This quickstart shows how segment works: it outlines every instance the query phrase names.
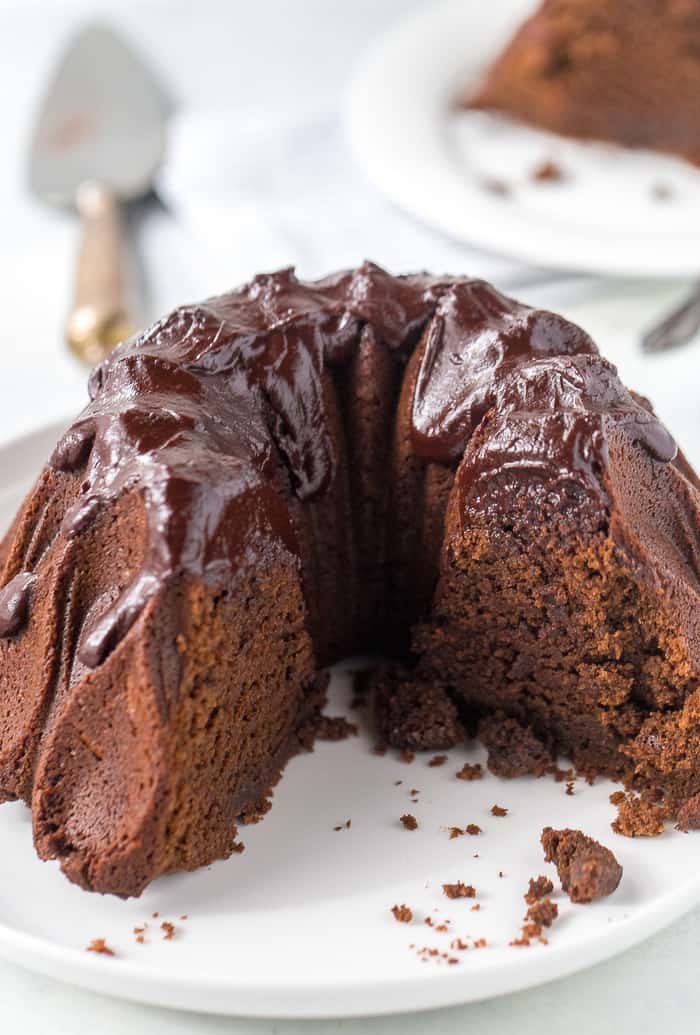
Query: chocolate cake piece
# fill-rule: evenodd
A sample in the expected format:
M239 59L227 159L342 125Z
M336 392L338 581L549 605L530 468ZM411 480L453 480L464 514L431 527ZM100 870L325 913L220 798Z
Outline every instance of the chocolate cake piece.
M495 713L481 720L478 729L478 735L488 752L487 764L490 771L503 778L512 778L529 774L540 776L544 774L552 763L551 753L530 727L522 724L515 719L500 713Z
M550 879L543 875L541 875L536 878L530 878L527 890L524 896L525 900L529 905L533 905L540 900L545 898L551 894L553 890L553 885Z
M416 749L445 750L478 721L497 713L501 729L531 730L548 751L565 753L584 771L604 773L662 793L668 816L700 791L699 497L696 478L647 404L630 394L585 332L557 315L518 304L477 279L393 276L368 263L313 283L300 282L290 269L257 277L242 289L174 312L118 348L90 377L90 403L58 444L3 545L0 590L0 796L30 804L39 856L58 859L69 878L92 890L134 896L160 874L201 866L241 850L236 827L263 814L271 790L291 753L312 745L328 678L325 666L345 655L377 648L399 659L377 678L380 734L409 760ZM539 753L528 736L508 766L518 772Z
M543 830L541 840L546 862L554 862L564 891L568 894L572 902L585 903L610 895L619 885L623 871L612 852L607 848L578 830L567 829L559 830L547 827Z
M454 746L465 738L465 730L459 718L457 707L445 689L438 684L432 687L423 680L415 680L411 672L395 667L377 669L372 680L376 728L381 742L390 746L415 750L442 749Z
M693 0L614 0L545 0L522 26L490 67L476 90L470 88L463 100L464 107L498 111L553 132L572 137L610 142L634 148L646 148L675 154L700 165L700 6Z
M678 829L685 832L700 829L700 794L696 794L691 798L682 803L677 814L677 825Z
M664 816L665 810L663 804L648 799L631 791L617 791L610 796L610 802L617 807L618 813L617 818L610 824L613 831L623 836L634 837L642 836L647 837L658 836L664 833ZM681 810L679 810L678 817L680 822Z
M526 920L540 927L550 927L558 915L558 906L548 898L544 898L530 905L526 914Z

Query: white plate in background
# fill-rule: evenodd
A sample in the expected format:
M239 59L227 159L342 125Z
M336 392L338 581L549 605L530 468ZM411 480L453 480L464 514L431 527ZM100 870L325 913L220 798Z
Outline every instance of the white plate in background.
M285 1018L381 1014L469 1002L536 985L587 967L636 943L700 902L700 837L669 830L662 838L629 840L611 833L610 783L576 784L573 798L551 779L503 781L490 775L469 784L454 777L465 761L484 761L482 749L472 745L450 751L447 765L430 768L424 755L405 765L393 753L374 755L371 729L364 725L359 736L337 744L319 743L313 754L293 758L275 794L273 808L261 824L241 830L246 852L197 872L160 879L137 901L87 893L66 881L55 863L41 863L32 850L30 812L19 802L0 807L0 955L55 978L118 997L214 1013ZM550 931L548 946L512 947L526 907L522 897L529 877L555 871L543 862L539 839L543 825L578 827L612 847L625 868L622 883L613 897L578 907L556 893L561 915ZM0 450L0 530L8 526L18 502L62 429L51 426ZM350 677L339 671L334 677L328 714L349 714ZM481 909L474 913L470 899L450 901L441 893L441 884L459 880L475 885ZM411 945L436 947L460 958L458 965L420 961ZM489 947L453 953L448 946L452 938L488 939ZM412 924L396 923L389 908L405 902L415 911ZM113 958L84 951L90 940L101 937L117 952ZM481 836L449 838L446 826L481 825ZM448 935L424 925L426 915L451 921ZM420 828L409 833L398 820L406 811L416 815ZM175 938L166 942L159 925L163 920L175 923ZM133 928L148 923L145 945L136 944ZM505 819L490 815L493 803L509 808ZM418 788L418 803L411 802L411 788ZM352 827L333 830L350 818Z
M700 274L700 171L683 161L653 153L573 141L529 128L487 113L458 111L454 99L477 81L487 65L534 6L533 0L503 0L489 4L444 0L407 19L374 45L358 67L350 90L348 116L350 143L356 160L379 190L423 223L460 240L540 266L627 276L683 276ZM536 183L531 173L542 160L555 160L567 176L563 182ZM511 188L506 196L496 195L484 185L495 178ZM661 201L653 194L658 184L670 189L671 197Z

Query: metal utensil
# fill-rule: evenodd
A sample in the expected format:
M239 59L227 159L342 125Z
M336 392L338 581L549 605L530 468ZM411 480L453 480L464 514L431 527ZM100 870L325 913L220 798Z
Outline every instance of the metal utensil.
M136 328L137 319L129 289L135 272L127 257L119 206L149 193L153 175L163 153L168 104L160 86L127 44L108 27L93 23L81 30L68 46L53 76L37 120L30 151L29 180L32 190L47 203L75 207L82 221L82 238L78 253L73 303L66 325L66 343L81 360L94 365Z
M652 353L666 351L688 344L700 331L700 283L696 283L688 298L679 306L673 310L642 336L641 344L643 352Z

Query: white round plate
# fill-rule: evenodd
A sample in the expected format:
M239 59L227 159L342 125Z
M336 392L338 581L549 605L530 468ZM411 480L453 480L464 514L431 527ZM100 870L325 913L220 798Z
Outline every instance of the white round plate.
M449 0L428 5L375 44L360 64L350 90L348 118L350 141L354 156L376 187L415 218L457 239L540 266L627 276L695 276L700 270L696 228L700 223L700 172L683 161L653 153L570 141L485 113L458 111L454 101L478 81L483 71L534 5L533 0L503 0L486 4ZM536 183L532 174L539 162L554 159L567 176L563 182ZM507 184L508 194L498 196L486 186L495 180ZM654 196L658 186L671 192L666 201Z
M700 838L670 830L657 840L628 840L611 833L610 783L576 783L573 797L551 779L502 781L489 774L475 783L458 780L454 774L467 761L484 761L481 749L472 745L450 751L445 765L430 767L425 755L406 765L394 754L374 755L371 731L360 715L361 735L339 743L319 743L313 753L293 758L275 794L273 808L261 824L241 830L246 852L197 872L160 879L138 900L124 901L83 892L33 853L29 811L19 802L0 807L0 954L47 975L116 996L169 1006L226 1014L275 1017L349 1016L405 1011L474 1001L535 985L586 967L638 942L700 901ZM551 930L548 944L519 949L508 944L519 933L528 878L543 873L557 877L543 860L538 838L544 825L578 827L612 847L625 870L622 882L614 896L590 905L573 905L558 891L560 915ZM0 524L6 527L31 477L59 435L56 425L0 450ZM334 677L328 714L349 714L351 677L340 670ZM477 888L477 899L447 900L440 885L460 880ZM460 961L452 966L440 956L422 961L415 948L435 947ZM86 945L101 936L115 952L113 958L86 952ZM449 947L454 938L487 940L487 947L456 951ZM411 924L397 923L390 909L405 902L414 912ZM481 835L449 838L447 827L480 825ZM414 832L402 828L399 817L412 812L420 824ZM175 923L173 940L163 939L162 921ZM447 934L425 925L426 916L436 925L450 921ZM134 929L147 923L144 944L137 944ZM509 809L504 819L489 813L495 803Z

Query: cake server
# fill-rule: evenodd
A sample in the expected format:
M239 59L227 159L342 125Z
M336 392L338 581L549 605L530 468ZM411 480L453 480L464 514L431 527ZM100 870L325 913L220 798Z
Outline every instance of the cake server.
M700 282L694 285L688 297L642 336L642 350L648 353L663 352L685 345L692 341L700 331Z
M82 237L78 251L72 306L66 324L66 342L75 354L89 364L97 363L138 326L134 303L135 266L128 262L120 207L147 194L163 152L168 108L166 98L153 76L125 42L110 29L97 23L83 27L69 44L56 69L37 118L30 149L29 182L34 193L47 203L75 208L82 222Z

